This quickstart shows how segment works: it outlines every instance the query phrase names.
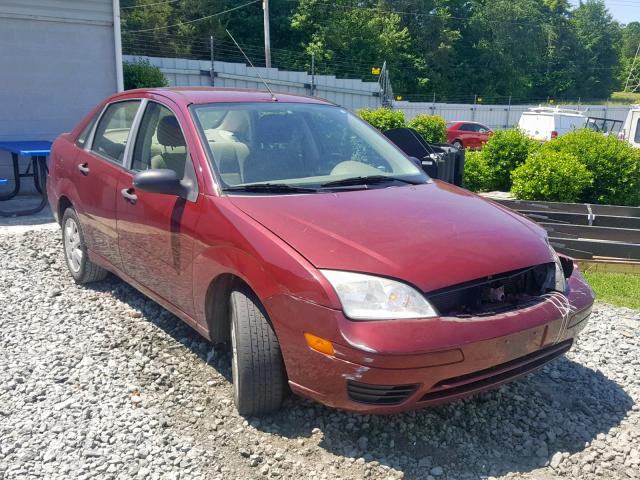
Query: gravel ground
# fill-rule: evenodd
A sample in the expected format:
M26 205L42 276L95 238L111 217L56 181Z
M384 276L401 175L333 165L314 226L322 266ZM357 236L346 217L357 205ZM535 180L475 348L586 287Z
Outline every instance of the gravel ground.
M475 398L418 412L382 417L351 415L293 397L277 415L262 419L238 417L231 402L229 354L214 349L182 322L115 277L87 288L74 285L65 269L58 231L43 230L0 235L0 479L48 478L146 478L188 479L243 478L436 478L440 479L511 478L640 478L640 415L637 403L640 398L640 312L599 304L574 351L526 378Z

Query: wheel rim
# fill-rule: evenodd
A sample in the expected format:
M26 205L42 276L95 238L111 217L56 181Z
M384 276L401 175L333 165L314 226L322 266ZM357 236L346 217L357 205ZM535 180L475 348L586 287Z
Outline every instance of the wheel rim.
M75 273L79 272L82 264L83 255L84 255L82 250L79 229L77 223L73 218L66 218L64 230L64 243L67 262L70 269Z
M231 324L231 332L232 360L232 380L234 397L237 403L239 396L238 376L237 353L237 343L235 325L235 323L232 319Z

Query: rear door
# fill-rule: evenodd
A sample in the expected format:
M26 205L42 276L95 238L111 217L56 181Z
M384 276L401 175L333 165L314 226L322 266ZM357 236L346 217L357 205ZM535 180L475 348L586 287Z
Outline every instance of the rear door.
M116 200L118 243L125 273L158 296L189 315L194 316L192 284L192 265L195 229L200 216L197 191L197 186L187 199L176 196L145 192L133 187L133 178L136 173L144 170L161 168L174 170L180 178L187 178L197 185L195 171L178 117L168 106L154 101L145 101L144 110L137 131L137 137L133 145L127 170L120 176Z
M119 178L123 171L123 165L130 132L140 105L140 100L127 100L111 103L105 107L89 140L75 158L73 172L78 199L74 206L79 216L87 246L91 253L99 256L120 270L122 266L117 244L116 215L116 197Z

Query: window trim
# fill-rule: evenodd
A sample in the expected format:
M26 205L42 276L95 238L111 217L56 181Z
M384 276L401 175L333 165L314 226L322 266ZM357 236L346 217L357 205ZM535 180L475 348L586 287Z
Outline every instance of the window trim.
M140 109L144 103L146 105L146 99L142 98L127 98L125 99L119 99L105 104L99 116L92 129L90 140L86 142L84 150L93 155L101 159L103 159L114 165L126 168L127 156L130 146L129 137L130 139L139 120ZM118 162L111 158L101 154L93 149L97 128L109 107L116 104L126 102L139 102L138 108L134 116L131 127L128 134L122 162Z
M87 124L80 132L75 139L74 143L80 150L85 150L87 145L92 138L93 132L97 123L99 117L102 111L95 113ZM80 138L86 131L86 136L84 142L80 145Z
M185 163L185 167L183 179L190 181L189 192L186 200L193 203L197 201L200 190L198 176L196 172L196 165L193 160L186 135L180 119L175 110L166 104L155 99L142 98L140 107L136 114L130 133L134 135L134 142L128 142L125 151L122 168L133 177L138 171L132 169L133 155L138 139L139 129L147 107L150 103L154 103L169 110L176 119L185 142Z

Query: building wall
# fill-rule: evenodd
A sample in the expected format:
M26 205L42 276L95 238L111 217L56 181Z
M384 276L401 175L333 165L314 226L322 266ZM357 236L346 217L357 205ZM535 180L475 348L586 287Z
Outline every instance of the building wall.
M54 140L60 133L71 130L100 100L117 91L116 60L113 21L113 0L0 0L0 140ZM10 156L0 151L0 177L6 177Z

